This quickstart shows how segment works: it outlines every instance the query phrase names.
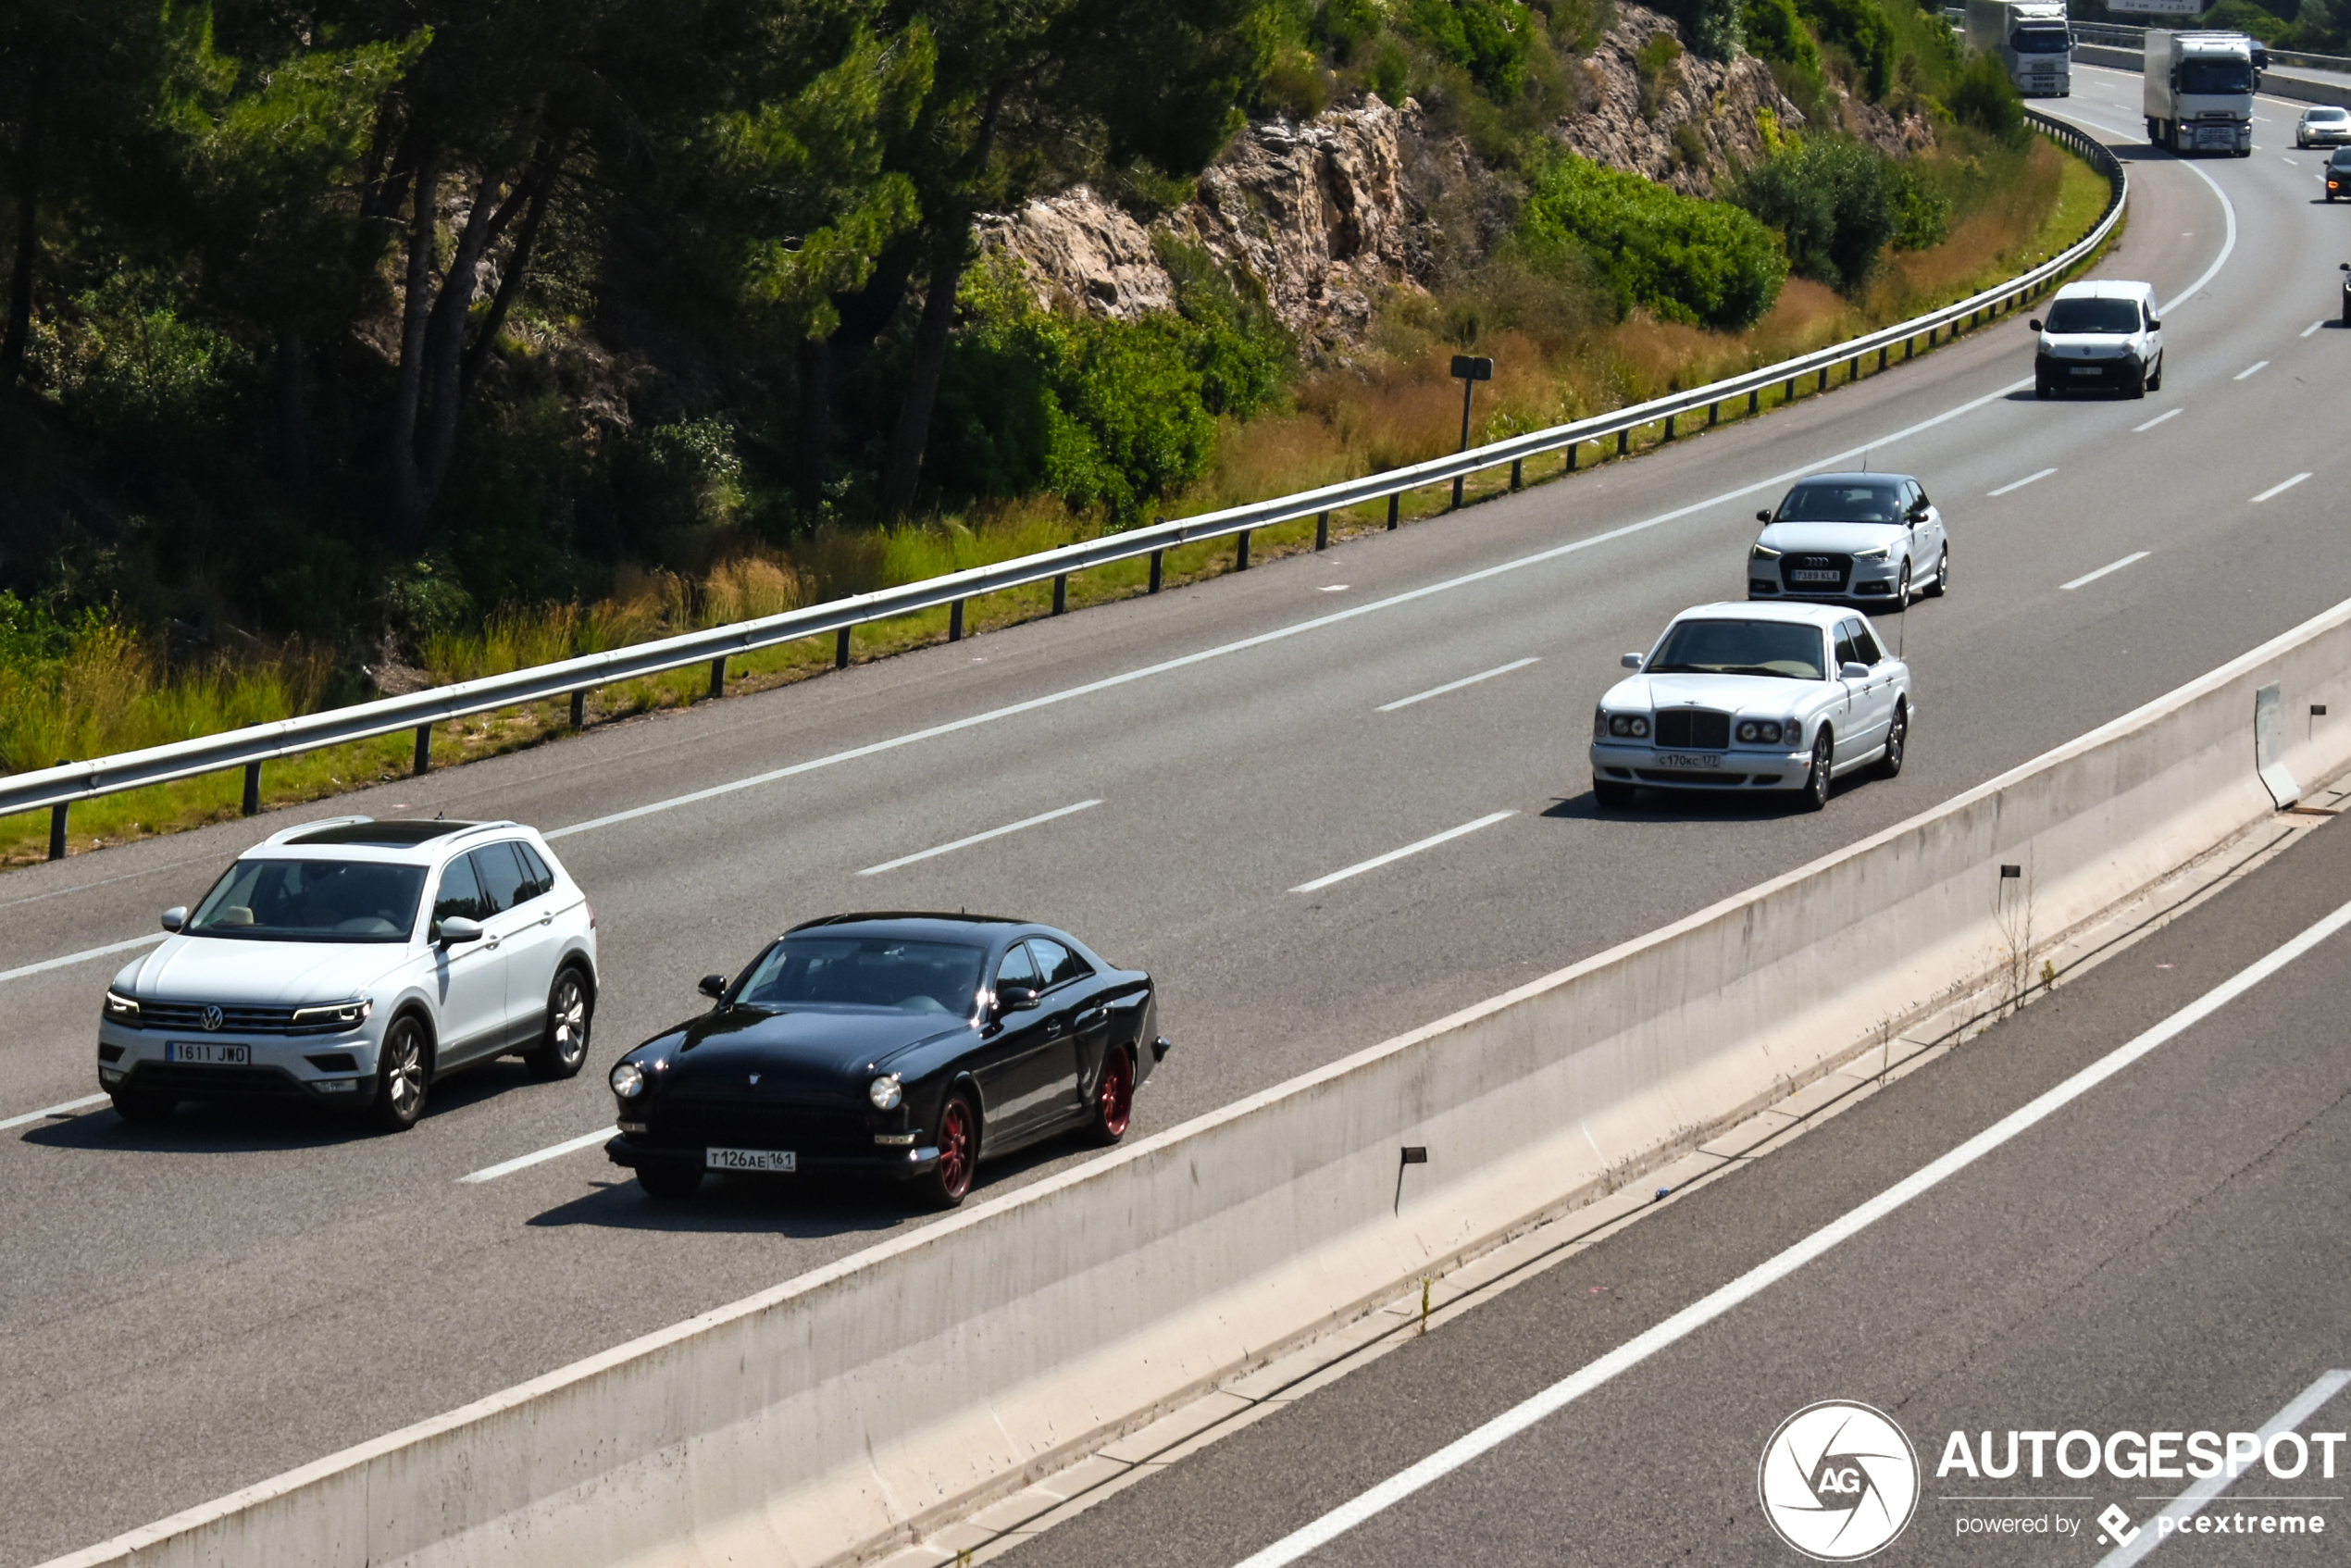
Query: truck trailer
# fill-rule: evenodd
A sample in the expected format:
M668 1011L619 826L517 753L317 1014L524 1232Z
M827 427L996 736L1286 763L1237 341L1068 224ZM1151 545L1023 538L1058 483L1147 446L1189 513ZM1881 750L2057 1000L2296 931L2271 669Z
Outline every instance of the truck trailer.
M2257 84L2252 39L2242 33L2148 29L2145 34L2144 106L2149 141L2176 154L2199 151L2251 156L2253 94Z
M2065 5L2059 0L1966 0L1965 34L1970 50L1999 58L2021 93L2027 96L2069 96L2071 38Z

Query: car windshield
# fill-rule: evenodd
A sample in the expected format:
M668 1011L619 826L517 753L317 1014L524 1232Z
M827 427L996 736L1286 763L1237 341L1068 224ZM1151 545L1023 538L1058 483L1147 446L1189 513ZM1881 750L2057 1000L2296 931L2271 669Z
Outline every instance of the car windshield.
M2330 157L2330 167L2337 169L2351 168L2351 148L2339 148Z
M2250 61L2223 58L2190 57L2180 66L2180 92L2195 94L2232 94L2249 93L2252 90Z
M1901 492L1894 481L1839 480L1810 482L1797 486L1785 499L1773 520L1781 522L1852 522L1894 523L1901 520Z
M2341 108L2321 107L2307 110L2303 118L2306 123L2338 123L2351 117L2351 112Z
M2071 38L2066 27L2051 24L2020 26L2011 35L2011 46L2018 53L2040 54L2066 52L2070 47Z
M2137 302L2121 298L2062 298L2053 302L2045 329L2052 335L2127 335L2136 331L2141 324Z
M1811 625L1792 622L1703 619L1680 622L1671 628L1644 672L1656 675L1681 673L1725 674L1819 680L1826 678L1821 629Z
M865 1007L968 1016L975 1011L986 949L959 943L886 938L814 934L788 937L763 954L734 999L740 1002L766 1007L823 1006Z
M421 866L363 862L298 859L252 859L237 861L215 886L182 929L189 935L243 940L324 942L398 942L406 940L414 927L426 872Z

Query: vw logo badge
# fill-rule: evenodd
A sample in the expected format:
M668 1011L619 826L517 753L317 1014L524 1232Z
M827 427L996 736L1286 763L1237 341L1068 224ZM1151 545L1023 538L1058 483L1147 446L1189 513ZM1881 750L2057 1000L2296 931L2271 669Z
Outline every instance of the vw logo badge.
M202 1014L202 1026L207 1032L216 1031L221 1028L224 1021L223 1009L218 1004L205 1004Z
M1785 1420L1769 1439L1759 1468L1759 1494L1765 1517L1784 1541L1802 1554L1820 1562L1843 1562L1867 1558L1894 1541L1910 1523L1919 1497L1920 1466L1915 1450L1899 1426L1875 1408L1851 1401L1831 1400L1810 1405Z
M749 1082L751 1086L755 1086L759 1083L762 1074L754 1072L749 1075Z

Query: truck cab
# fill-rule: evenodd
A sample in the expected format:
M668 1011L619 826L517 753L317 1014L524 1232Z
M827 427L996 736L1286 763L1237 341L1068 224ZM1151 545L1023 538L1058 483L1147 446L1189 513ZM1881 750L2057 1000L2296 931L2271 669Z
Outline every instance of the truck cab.
M2179 156L2193 151L2251 156L2252 97L2258 81L2252 39L2240 33L2149 29L2145 35L2144 105L2149 141Z
M1965 14L1966 40L1971 50L1999 58L2021 93L2027 96L2069 96L2072 39L2065 6L2059 0L1968 0Z

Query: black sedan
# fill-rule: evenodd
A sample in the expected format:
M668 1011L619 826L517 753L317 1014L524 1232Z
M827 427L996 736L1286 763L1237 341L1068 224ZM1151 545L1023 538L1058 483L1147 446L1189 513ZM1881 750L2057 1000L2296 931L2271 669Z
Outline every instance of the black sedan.
M611 1069L620 1132L606 1150L655 1199L689 1198L708 1172L847 1171L914 1182L928 1202L952 1208L969 1191L977 1162L1073 1129L1110 1145L1126 1134L1135 1091L1169 1047L1156 1033L1155 990L1149 974L1113 966L1069 933L1031 923L957 915L870 914L839 915L792 927L732 980L716 974L701 982L713 1010L639 1045Z

